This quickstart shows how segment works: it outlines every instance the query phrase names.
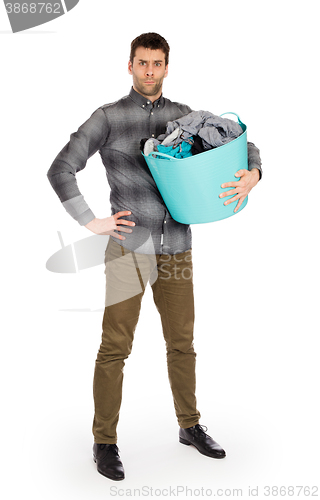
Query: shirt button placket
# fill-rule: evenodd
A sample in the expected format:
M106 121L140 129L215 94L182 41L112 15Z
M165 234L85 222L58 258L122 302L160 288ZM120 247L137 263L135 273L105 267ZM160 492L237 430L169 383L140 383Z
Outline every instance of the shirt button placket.
M164 219L162 232L161 239L161 244L163 248L164 242L165 237L166 239L167 225L167 221L165 220Z
M155 117L154 108L151 108L150 115L149 114L150 128L150 137L155 137L156 129L156 122Z

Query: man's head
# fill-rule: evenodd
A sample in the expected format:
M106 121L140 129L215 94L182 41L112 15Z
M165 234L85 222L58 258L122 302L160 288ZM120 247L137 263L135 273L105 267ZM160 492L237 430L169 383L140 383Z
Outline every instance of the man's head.
M167 66L169 62L169 54L170 48L168 43L163 37L156 33L145 33L137 37L132 41L131 45L130 58L130 62L133 63L134 58L136 54L136 50L139 46L147 49L156 50L160 50L164 53L165 59L165 66Z
M128 66L128 71L133 77L133 88L142 95L154 101L161 96L163 79L168 75L169 46L165 39L156 33L146 33L139 36L131 42L131 47L130 58Z

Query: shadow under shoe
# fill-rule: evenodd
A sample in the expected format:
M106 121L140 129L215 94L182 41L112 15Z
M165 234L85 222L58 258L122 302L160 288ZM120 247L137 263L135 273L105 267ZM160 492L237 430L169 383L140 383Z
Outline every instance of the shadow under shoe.
M116 444L100 444L94 443L93 448L93 461L97 464L97 468L98 472L108 478L116 481L124 479L125 475L123 465L120 459L119 450Z
M208 456L212 458L224 458L226 455L226 453L219 444L214 441L210 436L206 434L207 428L198 424L194 426L189 428L184 429L180 428L179 431L179 442L186 445L192 445L196 447L201 454Z

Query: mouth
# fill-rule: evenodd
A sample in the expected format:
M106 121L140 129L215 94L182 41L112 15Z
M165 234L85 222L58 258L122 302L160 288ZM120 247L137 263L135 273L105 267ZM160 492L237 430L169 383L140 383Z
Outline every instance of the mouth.
M146 81L145 84L150 85L148 84L153 84L156 82L152 81Z

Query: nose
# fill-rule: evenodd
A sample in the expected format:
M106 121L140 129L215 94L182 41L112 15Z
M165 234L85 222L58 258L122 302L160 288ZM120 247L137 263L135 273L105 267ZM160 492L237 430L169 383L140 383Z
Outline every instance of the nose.
M147 76L151 76L153 75L153 71L152 64L149 64L146 69L146 74Z

